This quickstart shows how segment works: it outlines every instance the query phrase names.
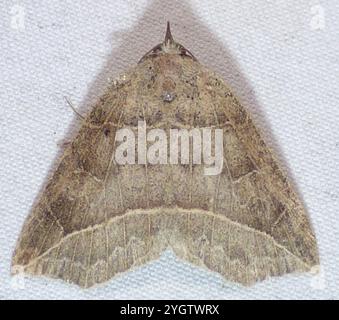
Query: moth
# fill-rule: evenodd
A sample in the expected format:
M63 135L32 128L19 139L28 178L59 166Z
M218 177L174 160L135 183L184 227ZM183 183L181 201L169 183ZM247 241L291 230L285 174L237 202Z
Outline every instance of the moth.
M132 68L111 85L86 118L76 137L66 148L58 166L25 223L12 258L12 273L22 272L62 279L86 288L106 281L119 274L158 258L164 250L170 247L178 257L221 274L225 279L247 285L272 277L294 272L306 272L317 267L319 261L315 236L302 203L245 109L220 77L200 64L190 52L174 40L168 23L164 41L145 54L136 66ZM211 149L216 154L221 150L222 164L218 174L206 174L204 165L194 161L194 154L198 158L206 151L204 146L193 151L193 129L207 129L221 131L222 143L210 133ZM177 151L184 160L171 163L161 162L159 154L170 148L161 146L156 133L169 134L170 129L189 133L188 157L183 149ZM120 133L125 129L136 135L140 123L144 124L145 133L153 132L151 137L133 138L135 143L119 154L124 160L119 164L116 150L127 140ZM149 151L153 146L153 161L148 161Z

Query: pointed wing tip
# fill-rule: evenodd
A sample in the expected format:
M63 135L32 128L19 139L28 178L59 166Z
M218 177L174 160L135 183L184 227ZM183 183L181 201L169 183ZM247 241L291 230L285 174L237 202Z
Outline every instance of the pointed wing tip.
M313 275L319 274L320 272L320 268L321 270L320 264L315 264L317 265L310 266L310 268L309 272Z
M25 267L21 265L15 264L12 263L10 270L10 272L11 276L15 276L15 275L24 273L25 271Z

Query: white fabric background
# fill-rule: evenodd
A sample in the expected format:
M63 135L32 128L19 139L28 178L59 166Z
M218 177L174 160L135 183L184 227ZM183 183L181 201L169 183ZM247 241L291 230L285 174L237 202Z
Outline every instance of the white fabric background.
M248 299L252 298L285 299L318 298L339 299L339 107L338 103L339 77L339 3L335 0L259 0L255 1L223 0L203 1L117 0L83 1L9 0L1 2L0 17L0 125L0 198L0 298L18 299L22 298L79 299L190 298ZM223 280L220 276L180 261L170 252L166 252L160 260L118 277L99 287L85 290L58 280L28 277L24 279L10 278L10 263L13 250L24 221L60 154L60 145L75 133L81 123L64 101L63 96L68 96L82 113L86 112L105 86L108 77L113 77L137 62L143 54L163 39L167 20L171 20L173 36L192 52L201 62L222 75L252 114L270 146L274 149L306 205L318 240L322 270L321 274L313 278L309 275L290 275L265 281L247 289ZM316 26L316 14L323 14L324 21ZM24 13L23 26L15 18Z

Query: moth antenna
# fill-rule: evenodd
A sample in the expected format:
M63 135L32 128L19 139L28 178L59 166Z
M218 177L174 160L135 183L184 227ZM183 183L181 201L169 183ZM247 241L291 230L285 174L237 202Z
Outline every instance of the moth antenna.
M165 40L164 41L165 45L173 44L174 42L174 40L172 36L170 27L170 23L171 22L167 21L167 27L165 36Z
M64 97L64 98L75 114L81 118L81 120L85 120L85 117L78 112L74 107L70 100L65 96Z
M140 63L146 59L146 58L158 56L160 54L166 53L177 54L182 56L186 56L191 58L195 61L198 61L197 60L189 50L188 50L180 44L174 41L172 34L171 35L170 23L171 22L167 21L167 27L164 42L161 43L156 46L145 54L139 61L139 63Z

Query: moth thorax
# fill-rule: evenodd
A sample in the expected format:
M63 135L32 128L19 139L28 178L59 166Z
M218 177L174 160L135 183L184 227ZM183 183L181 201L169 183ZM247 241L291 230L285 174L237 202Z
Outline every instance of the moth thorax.
M163 53L172 54L180 54L181 50L181 46L175 42L174 41L172 42L168 41L170 42L164 42L161 47L161 49Z
M176 97L175 90L176 84L174 80L170 77L165 77L165 78L162 84L162 95L161 95L164 102L172 102L175 98Z

